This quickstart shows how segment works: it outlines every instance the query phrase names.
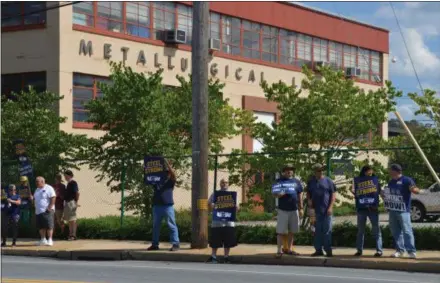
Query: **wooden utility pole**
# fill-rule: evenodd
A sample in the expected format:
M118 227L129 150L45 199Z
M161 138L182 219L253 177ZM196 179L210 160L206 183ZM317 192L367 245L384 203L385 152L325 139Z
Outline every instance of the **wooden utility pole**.
M208 205L207 201L208 195L208 64L209 52L208 48L209 36L209 2L193 2L192 52L192 155L192 235L191 248L206 248L208 244Z

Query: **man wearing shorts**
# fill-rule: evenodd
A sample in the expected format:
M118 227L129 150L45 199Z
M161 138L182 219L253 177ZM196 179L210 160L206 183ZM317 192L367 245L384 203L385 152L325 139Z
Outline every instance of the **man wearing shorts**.
M290 163L282 169L282 177L278 180L276 182L283 185L283 189L289 187L289 191L282 190L278 193L273 195L278 198L278 204L277 225L276 229L277 235L277 258L282 257L282 248L283 240L286 236L288 239L288 244L287 251L284 253L291 255L300 255L292 249L294 239L293 234L299 232L299 217L302 216L302 201L301 203L303 188L301 182L296 178L294 178L295 168Z
M76 216L77 211L79 196L79 191L77 182L73 178L73 172L70 170L66 170L64 174L67 184L65 193L64 198L65 203L64 208L64 220L69 222L69 241L76 240L77 225L76 220L77 222L77 214Z
M230 249L237 246L236 233L235 226L235 222L231 221L212 221L211 225L210 246L212 249L212 254L206 263L218 263L217 256L217 252L219 248L224 247L224 263L230 263L229 257ZM228 191L228 183L224 178L220 182L220 191ZM214 200L214 194L211 194L208 200L208 202L213 210L215 205Z
M54 221L54 215L56 194L54 188L46 184L44 178L40 176L36 178L36 182L37 188L34 194L35 206L36 219L37 225L41 239L38 245L43 245L52 246L53 242L52 237L53 237Z

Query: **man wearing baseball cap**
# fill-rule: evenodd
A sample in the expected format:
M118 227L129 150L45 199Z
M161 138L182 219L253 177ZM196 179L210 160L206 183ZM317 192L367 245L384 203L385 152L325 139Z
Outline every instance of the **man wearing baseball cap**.
M311 256L324 256L323 247L328 258L333 256L331 244L332 240L331 238L332 232L332 218L333 208L336 198L336 187L333 181L328 177L323 174L324 165L320 164L314 164L312 167L314 174L308 182L307 186L308 190L307 192L310 208L314 208L316 217L314 241L315 253Z
M411 221L410 211L411 207L411 193L419 194L419 189L412 178L402 175L402 167L398 164L392 164L389 169L389 173L392 179L389 181L388 186L383 195L385 208L389 211L389 226L395 242L396 247L396 251L391 257L398 258L402 257L406 249L410 258L416 259L416 252L415 243Z
M282 177L277 180L273 188L282 188L273 192L274 196L278 199L278 204L277 225L276 229L277 235L277 258L282 257L282 252L281 247L285 238L288 238L287 249L283 252L290 255L300 255L291 249L293 244L293 237L294 233L298 233L300 228L299 221L299 217L302 216L302 201L301 203L303 187L300 181L294 177L295 169L292 164L286 164L282 170Z

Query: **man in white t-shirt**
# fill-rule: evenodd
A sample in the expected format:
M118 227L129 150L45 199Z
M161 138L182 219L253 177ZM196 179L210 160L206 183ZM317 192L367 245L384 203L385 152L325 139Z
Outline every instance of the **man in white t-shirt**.
M54 221L54 217L56 194L54 188L46 184L44 178L40 176L36 178L36 182L37 188L34 194L37 227L39 231L41 239L38 245L43 245L52 246L53 244L52 235L53 237Z

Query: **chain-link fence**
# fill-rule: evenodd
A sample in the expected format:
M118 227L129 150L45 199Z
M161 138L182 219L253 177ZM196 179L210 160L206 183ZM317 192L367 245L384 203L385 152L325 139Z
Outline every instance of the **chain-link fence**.
M392 161L401 164L406 175L414 178L419 187L424 189L420 195L413 195L411 213L415 226L440 226L440 186L434 184L427 168L423 166L411 167L402 158L405 152L415 152L414 148L371 148L369 149L336 149L287 151L275 153L236 153L209 156L208 196L218 188L221 179L229 180L229 189L237 192L237 198L240 208L238 219L241 225L275 225L276 215L276 201L271 192L271 185L280 175L282 166L287 163L291 163L297 168L296 175L305 185L312 173L311 165L318 162L325 166L327 175L333 179L338 188L337 204L334 210L335 222L340 223L347 221L356 224L356 213L353 196L351 192L353 177L358 175L361 167L366 164L372 165L381 182L385 186L390 178L386 169ZM105 172L90 169L89 161L77 161L77 169L73 170L80 189L80 206L77 213L79 218L96 218L102 216L120 217L122 226L125 218L135 215L151 217L151 204L152 190L143 185L143 160L127 162L114 180L110 181L107 177L99 181L96 176ZM174 194L176 213L191 215L191 202L192 160L191 156L166 157L175 170L178 179ZM19 183L18 165L16 161L2 161L2 184ZM387 213L381 204L381 224L385 226L388 222ZM57 171L45 176L47 183L53 184ZM308 218L304 217L303 225L307 226ZM303 200L306 205L304 193Z

